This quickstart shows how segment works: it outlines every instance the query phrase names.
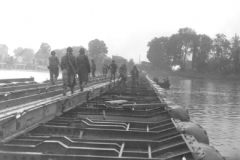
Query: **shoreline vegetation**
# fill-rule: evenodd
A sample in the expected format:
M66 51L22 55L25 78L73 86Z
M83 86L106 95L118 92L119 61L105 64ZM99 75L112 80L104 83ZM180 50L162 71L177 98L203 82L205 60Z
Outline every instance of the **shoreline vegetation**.
M154 69L156 70L151 71L149 75L151 76L149 77L159 77L159 81L163 81L163 78L170 77L178 77L188 79L198 79L209 80L230 81L240 81L240 75L231 74L227 75L226 75L215 73L204 72L200 73L197 72L192 70L184 71L179 70L175 71L170 71L158 69Z
M172 34L170 37L166 37L162 36L153 38L148 44L147 58L151 62L152 68L159 68L165 70L170 70L174 67L178 66L181 69L173 72L169 71L168 74L175 75L186 78L210 79L217 80L240 80L240 37L236 34L232 38L228 39L225 34L219 33L212 38L207 35L203 34L199 34L193 29L186 27L184 28L180 28L177 33Z

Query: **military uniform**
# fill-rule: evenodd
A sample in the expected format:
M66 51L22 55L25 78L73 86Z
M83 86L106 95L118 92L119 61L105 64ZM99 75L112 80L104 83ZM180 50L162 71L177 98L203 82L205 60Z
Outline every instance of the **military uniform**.
M49 65L48 67L50 71L50 82L51 80L52 84L56 84L55 83L59 75L59 70L58 66L60 65L58 57L57 58L54 54L53 56L49 57Z
M79 82L81 90L83 90L82 85L83 82L87 83L88 81L88 76L91 70L90 67L90 65L89 61L88 56L87 56L84 54L79 54L79 56L77 58L78 74Z
M111 81L113 78L115 82L115 77L116 71L118 67L115 63L111 63L109 67L111 72Z
M127 69L126 65L122 65L119 69L119 73L121 78L121 83L120 81L121 85L123 82L124 87L126 85L127 75Z
M64 94L66 94L67 86L70 87L72 94L73 92L74 86L76 85L76 81L75 78L77 66L76 64L76 60L72 53L67 53L66 55L62 57L61 61L62 77L63 82Z
M135 67L137 66L134 66L132 71L131 71L132 85L134 87L138 85L139 85L139 72L137 68Z

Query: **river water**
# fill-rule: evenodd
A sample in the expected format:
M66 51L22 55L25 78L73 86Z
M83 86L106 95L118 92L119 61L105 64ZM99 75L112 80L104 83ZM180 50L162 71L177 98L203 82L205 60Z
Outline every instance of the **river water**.
M175 77L170 77L171 89L167 91L168 98L177 104L185 107L189 110L190 116L192 121L197 123L201 125L207 132L210 140L210 144L216 149L228 160L240 160L240 82L213 80L190 79L186 79Z
M173 77L169 77L171 85L171 89L167 91L168 98L177 104L187 108L190 114L191 120L199 124L207 131L210 141L210 145L214 146L227 160L240 160L240 82L226 81L207 80L191 79L186 79ZM47 72L26 71L12 70L0 70L0 79L15 78L25 78L34 77L36 82L40 82L49 79L49 73Z
M41 71L31 71L25 70L27 71L15 70L0 70L0 79L4 79L19 78L27 78L34 77L36 82L42 82L46 80L46 79L50 79L49 76L49 72ZM62 75L58 76L61 77L61 76Z

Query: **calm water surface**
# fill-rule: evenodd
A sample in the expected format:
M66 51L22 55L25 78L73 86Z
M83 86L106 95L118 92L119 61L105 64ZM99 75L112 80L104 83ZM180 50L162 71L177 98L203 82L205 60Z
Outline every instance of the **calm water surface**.
M46 81L44 80L49 79L49 72L45 72L39 71L40 72L33 71L29 71L13 70L0 70L0 79L4 79L19 78L30 78L31 76L35 78L35 81L39 82ZM58 76L61 77L61 75Z
M210 141L210 145L214 146L224 157L229 160L233 160L240 159L240 82L208 80L190 79L184 79L180 78L170 77L171 89L167 91L168 95L168 98L177 104L185 107L189 110L190 114L191 120L201 125L207 131Z

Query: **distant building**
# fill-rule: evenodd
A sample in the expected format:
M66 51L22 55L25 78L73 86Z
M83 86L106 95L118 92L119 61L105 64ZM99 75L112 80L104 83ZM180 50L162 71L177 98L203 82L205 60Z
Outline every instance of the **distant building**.
M115 63L119 66L121 66L123 64L127 64L128 61L126 61L128 60L120 56L112 56L112 60L115 60Z
M23 63L23 58L24 57L20 56L16 58L17 63Z
M8 47L4 44L0 44L0 61L4 61L5 58L8 57Z
M151 62L141 61L141 65L140 63L139 68L141 70L143 70L147 71L151 69Z
M151 67L151 62L141 61L141 65L148 67Z

